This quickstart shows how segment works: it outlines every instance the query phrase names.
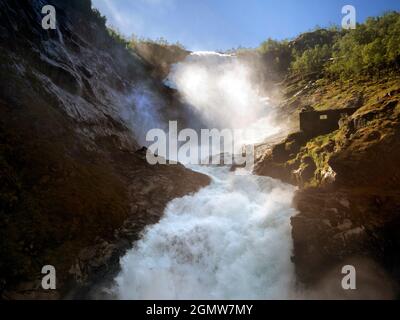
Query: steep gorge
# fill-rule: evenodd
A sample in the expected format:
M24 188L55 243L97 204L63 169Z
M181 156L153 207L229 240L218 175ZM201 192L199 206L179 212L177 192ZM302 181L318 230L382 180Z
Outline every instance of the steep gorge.
M0 1L0 292L2 299L86 297L91 285L118 272L119 260L137 239L139 250L129 250L123 261L119 297L132 297L132 279L140 278L141 271L146 270L143 248L150 249L148 259L158 266L161 256L157 246L161 241L172 262L183 260L186 281L174 296L182 298L186 292L196 297L212 292L218 297L276 297L282 292L269 290L268 285L283 290L283 296L297 297L288 288L291 272L288 256L291 249L287 221L294 211L286 200L291 199L292 188L265 177L243 180L228 174L197 193L192 194L210 183L210 178L181 166L149 166L142 148L145 131L155 127L164 128L169 120L191 121L198 116L216 126L237 125L252 129L251 141L260 142L268 132L282 134L270 112L272 104L248 86L247 69L233 62L230 56L204 52L191 55L177 48L168 54L153 55L153 44L142 44L133 51L108 32L102 17L91 9L90 1L51 1L57 8L58 30L44 31L41 27L41 7L49 1ZM346 82L320 81L313 78L287 79L279 85L286 91L286 100L276 109L282 118L297 119L298 110L310 104L319 108L357 106L359 111L341 122L340 129L327 135L314 137L295 132L271 148L259 148L255 173L279 179L299 187L294 202L299 213L292 218L293 257L299 288L308 288L300 297L337 298L392 298L398 295L400 276L399 248L400 206L399 136L400 132L399 76L391 73L388 77ZM177 68L172 74L182 76L181 93L201 101L189 120L183 116L189 112L173 90L161 81L171 71L170 64L188 58L192 68L202 66L207 55L217 60L205 68L207 77L201 79L198 88L214 93L212 102L201 100L201 91L185 87L186 81L193 81L195 73ZM343 264L354 264L358 270L360 291L346 293L340 288ZM40 290L41 267L47 264L57 266L58 290L50 293ZM219 255L219 242L233 245L232 255L223 256L240 272L246 273L234 283L224 271L224 262L214 258ZM197 283L191 271L203 264L218 272L220 282L199 271L202 292L194 292L188 283ZM193 219L194 223L185 219L189 233L180 238L170 226L184 216ZM282 215L268 204L277 202L265 193L277 189L286 191L281 199ZM208 245L208 239L216 240L216 246L193 255L198 264L188 262L187 254L197 253L198 245ZM227 210L216 210L211 195L221 191ZM285 254L280 254L281 245L272 246L269 231L283 240ZM210 209L200 217L193 217L198 201ZM231 84L221 97L220 91L210 91L208 85ZM231 222L235 239L221 237ZM247 292L237 292L232 283L247 284ZM150 273L139 281L149 288L153 280ZM146 226L157 223L165 212L164 218L141 239ZM184 246L182 255L180 243L194 238L195 245ZM249 243L258 250L266 245L265 252L247 251ZM173 271L164 276L165 283L177 277ZM139 297L146 297L147 291L135 290ZM256 107L253 115L248 113L249 103ZM253 263L249 264L239 258L247 255ZM209 219L219 223L207 229ZM171 294L168 284L161 293ZM282 267L288 273L271 272ZM274 260L283 264L269 264L268 259ZM233 73L241 76L230 82ZM250 229L260 238L248 235ZM239 225L232 217L245 221ZM237 198L228 197L235 190ZM165 233L157 232L166 225ZM229 112L232 102L235 112Z
M293 87L297 87L298 94L286 101L296 106L297 113L302 106L324 101L326 106L344 107L357 105L359 109L351 116L341 121L339 130L322 136L313 137L300 132L289 135L284 141L274 146L258 160L255 170L257 174L271 176L301 187L294 198L294 204L299 213L291 219L294 248L293 258L299 283L318 292L317 297L328 298L395 298L399 291L399 263L398 256L400 241L398 234L400 206L400 173L398 165L400 161L399 143L400 125L400 105L399 101L400 85L398 75L389 73L384 79L374 78L350 81L346 84L335 81L318 83L312 80L303 88L301 79L296 84L286 81L287 92L292 92ZM341 287L342 267L347 264L354 265L358 271L358 288L355 292L343 291ZM363 91L362 99L358 98ZM318 110L324 110L322 105Z
M195 191L209 183L209 178L179 166L150 166L140 150L146 128L163 125L180 106L170 89L164 86L160 79L151 75L152 66L109 35L101 17L92 10L90 1L31 1L25 0L15 1L1 0L0 5L0 188L0 291L2 298L61 298L73 288L84 287L118 266L118 259L136 238L145 226L158 221L167 203L173 199ZM55 265L57 272L57 290L50 293L40 290L41 268L45 265ZM49 2L57 8L57 29L45 31L41 26L41 8ZM159 117L152 117L151 111Z

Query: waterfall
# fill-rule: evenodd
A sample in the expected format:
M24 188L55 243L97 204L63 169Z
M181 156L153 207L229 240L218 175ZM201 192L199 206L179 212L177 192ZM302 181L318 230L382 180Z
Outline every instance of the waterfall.
M114 291L119 299L281 299L289 298L293 284L293 267L290 261L292 247L290 223L290 216L294 214L291 203L295 188L266 177L239 176L229 172L228 168L203 167L200 171L211 176L213 180L211 185L194 194L170 202L161 221L157 224L148 228L142 237L121 261L121 271L116 280Z
M115 280L115 284L112 290L115 296L121 299L288 299L292 294L294 274L290 259L292 248L290 218L295 212L291 205L295 188L270 178L249 175L239 176L229 171L229 167L188 167L211 176L212 183L197 193L173 200L167 206L160 222L146 229L141 238L121 260L121 271ZM274 118L274 109L253 80L251 68L241 62L234 56L208 52L198 52L190 55L185 61L174 65L166 83L178 90L188 106L210 128L244 130L241 143L257 143L282 130Z
M181 95L190 108L207 124L208 128L244 130L241 139L242 144L259 143L268 137L278 133L282 129L275 119L275 107L270 103L269 98L261 93L268 91L259 86L256 80L254 67L243 61L234 55L230 55L213 52L194 52L183 61L174 65L166 83L179 91Z

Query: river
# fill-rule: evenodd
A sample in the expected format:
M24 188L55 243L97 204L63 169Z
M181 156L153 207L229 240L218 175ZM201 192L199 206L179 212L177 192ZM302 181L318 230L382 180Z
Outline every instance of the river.
M162 219L156 224L147 228L141 238L121 260L121 270L112 289L113 296L123 299L289 299L294 286L294 267L290 260L292 249L290 218L295 212L291 205L295 188L267 177L260 177L252 175L236 175L226 167L185 165L191 169L204 173L212 178L212 183L196 193L172 201L167 205ZM197 52L190 55L183 61L173 66L166 83L178 91L184 101L207 128L245 129L239 142L254 144L264 141L268 137L282 131L281 125L274 121L274 109L260 87L254 80L253 70L234 56L210 52Z
M198 167L194 168L212 177L212 183L198 192L170 202L165 211L165 215L159 223L146 229L141 240L121 259L121 271L115 280L114 294L120 299L287 299L292 291L294 278L293 266L290 260L292 248L290 218L295 212L291 205L294 188L271 178L265 177L235 175L225 167Z

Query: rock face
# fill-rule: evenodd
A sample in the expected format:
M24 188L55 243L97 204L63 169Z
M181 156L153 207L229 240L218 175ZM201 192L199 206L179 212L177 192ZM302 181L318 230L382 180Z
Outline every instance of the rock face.
M383 196L381 192L371 192L360 191L356 193L352 190L329 191L315 190L305 190L299 192L295 200L295 204L300 213L292 218L292 233L294 244L294 261L298 279L309 288L317 288L322 285L333 276L336 280L336 284L339 288L343 276L342 271L343 266L350 264L358 270L362 269L369 282L358 281L358 291L354 293L354 298L362 298L369 297L369 289L375 289L374 298L395 297L393 293L398 292L399 261L397 257L399 240L395 230L399 228L399 198L396 194ZM385 277L391 280L384 287L384 291L380 291L376 288L369 288L370 281L379 282L380 277ZM344 297L343 291L336 297Z
M209 177L190 171L179 165L167 166L150 166L140 148L140 138L145 130L155 124L161 124L171 118L179 104L158 78L151 76L153 69L135 53L109 35L102 17L91 9L91 3L87 0L60 1L12 1L0 0L0 7L0 274L0 296L7 299L20 298L59 298L104 276L118 267L118 259L137 237L146 225L157 222L169 200L195 191L209 183ZM57 290L50 293L40 290L41 270L44 265L54 265L57 271ZM55 5L57 12L57 29L45 31L41 26L41 8L47 4Z
M301 149L311 137L302 132L298 132L289 135L285 140L274 145L263 154L257 161L254 170L255 173L259 175L263 175L282 180L282 181L296 185L300 174L303 168L299 166L299 161L297 161L297 156ZM304 163L308 163L308 161L304 161Z
M255 168L256 174L267 175L284 180L300 187L294 202L299 214L292 218L292 231L294 246L293 258L299 282L309 288L317 290L321 295L315 297L341 298L345 297L362 298L393 298L398 294L400 281L400 259L398 254L400 248L400 169L398 165L400 161L400 87L373 103L363 104L355 114L341 121L339 130L314 138L307 137L303 132L291 135L283 142L275 146L260 159ZM359 290L352 295L343 291L339 286L343 277L341 270L345 264L353 264L360 273ZM337 288L333 292L325 291L327 283Z

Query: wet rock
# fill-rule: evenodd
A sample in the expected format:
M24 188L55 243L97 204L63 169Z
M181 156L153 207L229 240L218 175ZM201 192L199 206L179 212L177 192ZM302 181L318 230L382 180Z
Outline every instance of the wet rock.
M149 65L111 37L102 19L92 11L89 0L60 1L56 0L49 1L57 8L57 30L44 31L41 26L43 0L33 1L0 1L1 20L0 27L0 143L1 168L7 170L6 175L0 175L0 188L7 188L6 203L7 215L0 214L0 297L3 293L8 297L39 297L43 294L36 285L36 276L44 264L54 264L57 271L58 290L53 297L63 297L70 292L74 293L107 276L118 268L119 258L132 244L147 225L158 222L170 200L198 190L210 182L209 177L191 171L180 165L165 165L151 166L146 160L144 150L139 150L136 125L140 126L136 102L131 95L144 86L162 101L167 101L159 116L164 120L176 120L175 114L181 105L173 94L167 90L161 80L151 75ZM128 119L123 116L130 111L134 115ZM33 280L24 282L24 287L19 287L23 279ZM14 200L14 194L21 198Z
M340 281L341 267L350 261L365 272L363 276L368 277L368 272L375 275L375 271L379 270L377 279L386 278L395 288L384 288L392 298L392 292L400 292L400 261L398 254L400 247L400 191L399 187L400 139L400 114L398 98L394 96L386 96L372 105L364 105L363 99L359 98L356 106L360 107L355 114L341 119L339 130L328 136L322 136L312 140L301 141L302 147L298 148L288 139L264 154L257 163L255 169L255 174L266 175L300 186L295 198L294 205L299 213L291 219L294 250L292 259L294 263L298 281L309 288L321 290L321 283L332 283L333 279ZM370 289L364 287L365 296L369 296ZM337 274L332 277L332 269ZM377 295L382 296L383 291ZM361 260L365 265L360 264Z

